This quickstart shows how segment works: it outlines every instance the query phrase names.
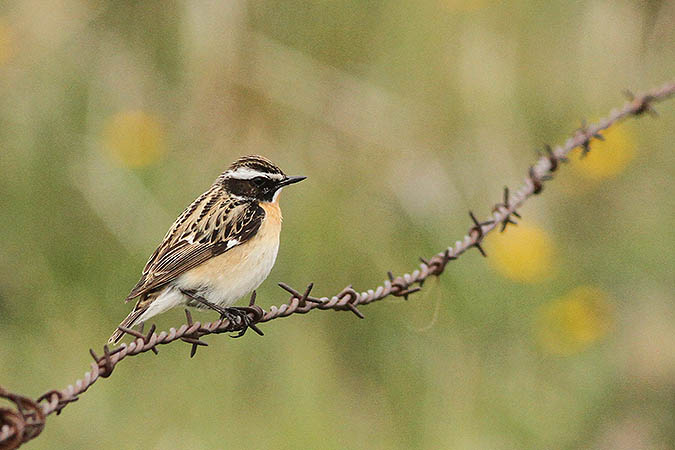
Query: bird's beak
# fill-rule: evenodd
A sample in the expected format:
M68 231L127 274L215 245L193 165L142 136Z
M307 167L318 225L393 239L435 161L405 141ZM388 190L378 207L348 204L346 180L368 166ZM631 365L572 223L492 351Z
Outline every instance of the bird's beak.
M278 184L278 186L281 187L296 183L306 179L306 177L304 176L289 176L281 180Z

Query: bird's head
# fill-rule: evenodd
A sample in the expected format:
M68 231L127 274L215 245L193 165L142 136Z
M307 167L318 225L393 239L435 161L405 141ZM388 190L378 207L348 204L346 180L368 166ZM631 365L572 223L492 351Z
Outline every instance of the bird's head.
M276 165L262 156L253 155L243 157L234 162L217 180L229 193L240 197L254 199L261 201L272 202L276 201L280 192L283 187L304 180L305 176L288 176Z

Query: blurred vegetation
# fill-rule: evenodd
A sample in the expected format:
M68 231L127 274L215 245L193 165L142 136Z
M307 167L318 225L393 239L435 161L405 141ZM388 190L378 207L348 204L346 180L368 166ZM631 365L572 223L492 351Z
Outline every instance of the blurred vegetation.
M364 290L394 273L414 269L419 255L429 256L460 238L469 226L468 208L485 218L505 186L521 184L537 147L562 141L583 119L593 120L623 102L622 89L643 90L671 79L675 70L675 2L627 0L561 1L434 0L412 1L164 1L6 0L0 4L0 236L0 385L33 396L75 381L89 365L88 347L100 347L131 306L122 302L173 219L237 156L264 154L290 173L308 175L308 181L283 194L284 228L277 266L258 292L262 307L285 301L278 280L300 288L312 280L318 295L333 294L348 284ZM189 361L188 347L174 346L126 362L49 425L30 448L436 448L489 449L535 448L662 449L675 448L675 339L673 197L675 109L671 101L659 108L662 117L624 124L611 132L586 160L565 166L543 194L524 206L521 226L486 241L487 261L472 251L407 303L397 299L364 308L364 322L347 313L316 313L266 325L264 338L250 334L236 342L223 337L209 339L210 347ZM158 318L160 328L182 324L181 310Z

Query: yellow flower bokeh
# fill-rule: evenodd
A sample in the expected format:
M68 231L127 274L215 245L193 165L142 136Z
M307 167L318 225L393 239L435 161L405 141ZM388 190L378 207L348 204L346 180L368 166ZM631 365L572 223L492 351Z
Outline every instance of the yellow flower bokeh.
M109 118L104 128L103 139L106 148L118 163L128 167L142 167L156 162L166 151L164 140L164 131L157 119L145 112L138 111L123 111Z
M522 221L516 226L510 226L506 232L493 235L485 244L489 255L488 259L493 268L505 277L520 282L531 283L546 279L553 269L553 262L555 250L553 242L546 231L539 227Z
M545 352L562 356L577 353L606 334L611 326L611 309L607 294L601 289L590 286L581 286L574 289L561 298L541 307L538 312L535 325L535 332L538 343Z
M585 178L591 180L601 180L614 177L621 173L635 156L635 145L634 138L624 125L616 125L601 133L605 140L593 139L591 143L591 150L585 157L581 158L582 152L577 149L571 159L573 169Z

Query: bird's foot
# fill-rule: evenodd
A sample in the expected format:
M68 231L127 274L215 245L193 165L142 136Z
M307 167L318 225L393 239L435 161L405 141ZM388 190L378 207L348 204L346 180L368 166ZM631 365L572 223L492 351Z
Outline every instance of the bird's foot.
M265 334L257 327L254 320L249 316L250 312L257 316L259 308L247 306L248 307L234 307L222 308L221 319L226 319L233 324L243 324L243 328L235 335L231 335L231 337L236 338L242 337L246 332L250 328L262 337Z
M226 319L232 324L242 324L243 328L235 335L231 336L235 339L244 335L249 327L262 337L265 334L256 326L256 322L262 317L262 309L255 305L256 294L253 290L249 306L241 307L223 307L208 301L194 292L189 290L181 290L183 294L207 308L219 312L221 320ZM248 315L252 313L255 318L254 320Z

